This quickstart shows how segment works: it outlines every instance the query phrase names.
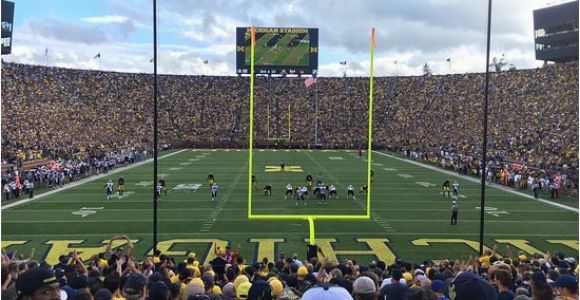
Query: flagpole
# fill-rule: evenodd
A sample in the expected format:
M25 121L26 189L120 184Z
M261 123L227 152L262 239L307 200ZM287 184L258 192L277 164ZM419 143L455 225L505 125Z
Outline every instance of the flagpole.
M319 123L318 110L318 90L317 86L318 86L316 83L315 88L315 131L314 148L316 148L318 144L318 127Z
M153 0L153 54L154 72L153 76L154 82L154 91L153 104L154 108L153 117L153 145L154 149L153 168L153 180L154 178L153 190L153 251L157 251L157 232L158 214L157 215L158 202L157 204L159 194L157 191L158 173L157 175L158 169L158 101L157 96L158 92L157 79L157 23L156 4L156 0Z

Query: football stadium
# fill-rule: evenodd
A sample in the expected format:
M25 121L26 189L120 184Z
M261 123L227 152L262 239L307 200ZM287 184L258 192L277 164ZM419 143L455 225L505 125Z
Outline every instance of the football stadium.
M20 3L2 1L1 129L2 141L2 198L1 203L2 299L148 299L152 300L249 299L578 299L579 224L578 175L579 118L578 15L566 13L578 8L578 0L533 10L536 58L545 64L534 68L506 68L502 60L487 61L483 72L451 72L450 57L441 74L430 71L426 63L421 74L385 74L380 40L382 28L369 23L364 34L364 74L349 77L345 68L329 71L324 54L325 43L345 36L322 28L288 27L230 26L228 34L235 40L226 56L235 63L224 76L205 71L190 73L158 72L157 34L163 38L167 31L157 32L157 21L139 29L155 35L153 58L147 63L152 72L110 68L101 71L101 51L91 59L92 67L70 64L51 64L48 46L36 63L25 60L11 24L18 24ZM119 19L88 19L99 24ZM199 68L207 67L208 60L201 60ZM202 26L191 20L183 24Z

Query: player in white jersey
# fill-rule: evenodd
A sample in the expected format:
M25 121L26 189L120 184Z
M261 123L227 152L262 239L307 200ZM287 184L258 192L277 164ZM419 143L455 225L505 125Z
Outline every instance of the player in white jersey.
M351 185L350 184L347 188L347 198L351 197L354 200L356 200L356 197L354 193L354 187Z
M210 188L211 192L212 201L215 201L217 198L217 192L218 188L217 184L213 183Z
M161 194L164 190L164 185L160 182L159 182L156 187L157 200L158 199L160 199L161 195Z
M320 206L323 199L326 205L328 202L326 194L326 187L322 182L318 185L319 188L319 192L318 203Z
M329 190L329 199L332 196L334 196L334 199L338 199L337 191L335 186L334 185L330 185Z
M301 187L303 188L298 189L297 193L296 206L298 206L298 202L299 200L303 201L305 207L306 205L305 197L306 199L308 192L308 191L306 187Z
M284 198L286 200L288 196L292 197L293 190L293 186L289 183L288 185L287 183L286 190Z
M456 181L454 181L454 183L452 185L453 194L454 196L458 196L459 188L459 183Z
M112 196L113 191L113 187L114 185L111 179L106 183L105 187L106 189L107 199L110 200Z

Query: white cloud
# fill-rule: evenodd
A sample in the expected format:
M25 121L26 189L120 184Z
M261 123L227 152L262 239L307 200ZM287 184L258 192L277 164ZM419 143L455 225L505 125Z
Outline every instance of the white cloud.
M161 73L235 75L235 27L246 26L251 23L258 26L313 27L320 29L320 60L319 72L320 76L342 76L345 69L338 61L347 60L347 76L368 76L370 63L368 56L369 31L374 25L378 33L375 57L375 76L410 75L421 75L424 63L428 63L434 74L473 72L483 72L485 68L485 25L487 11L485 3L455 0L379 1L352 2L333 0L308 1L298 0L256 2L252 1L208 0L187 1L167 0L159 4L159 69ZM44 48L49 47L49 64L82 68L95 68L94 53L102 53L101 66L103 70L152 72L152 66L147 63L152 55L150 14L151 3L143 0L134 0L129 5L124 2L112 2L104 15L84 18L77 22L50 17L39 19L24 18L24 26L15 29L14 55L2 57L10 61L45 64ZM506 60L518 68L533 68L542 64L534 58L532 10L546 5L540 0L515 0L495 3L492 27L492 57L505 53ZM111 24L105 30L96 24ZM451 58L451 63L446 63L445 58ZM203 60L209 60L210 64L203 64Z
M82 20L88 23L99 24L100 24L123 23L129 20L128 19L128 18L124 16L114 15L106 15L102 16L99 16L83 18Z

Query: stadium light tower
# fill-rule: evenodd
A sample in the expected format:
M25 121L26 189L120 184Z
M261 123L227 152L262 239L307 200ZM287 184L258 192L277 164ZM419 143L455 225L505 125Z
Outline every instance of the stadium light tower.
M346 60L344 61L340 61L340 65L344 66L343 67L343 77L346 77L347 75L347 69L348 69L347 65L347 61Z
M205 59L203 59L202 62L204 66L204 70L203 72L207 74L201 74L204 75L213 75L209 73L211 73L211 68L209 66L209 60Z

